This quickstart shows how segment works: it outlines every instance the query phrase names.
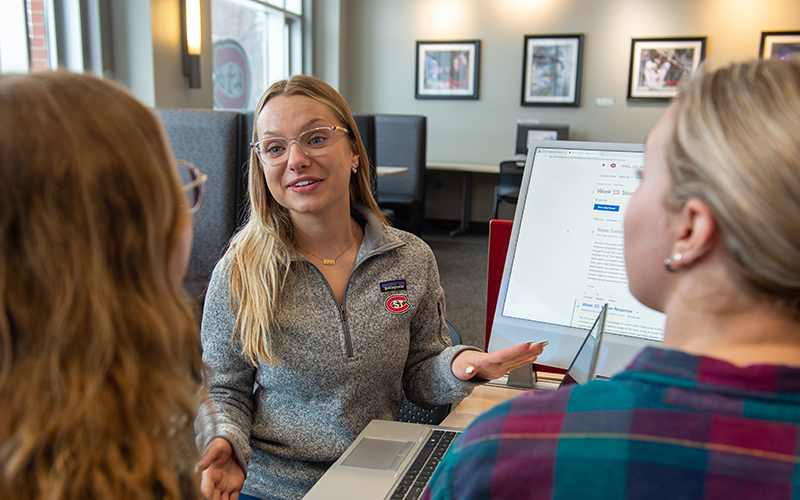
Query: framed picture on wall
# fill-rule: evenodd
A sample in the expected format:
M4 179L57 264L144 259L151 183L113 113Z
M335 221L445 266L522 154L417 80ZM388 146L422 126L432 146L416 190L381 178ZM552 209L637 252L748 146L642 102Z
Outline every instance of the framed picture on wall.
M800 55L800 32L762 32L759 55L760 59L774 59L772 58L783 59L795 55Z
M579 106L583 34L572 35L528 35L524 36L522 91L521 106Z
M700 63L705 57L706 37L693 38L632 39L630 67L627 99L635 101L653 101L668 100L675 96L681 83L691 78L697 69Z
M480 47L480 40L468 40L466 41L417 41L415 94L417 99L478 99Z

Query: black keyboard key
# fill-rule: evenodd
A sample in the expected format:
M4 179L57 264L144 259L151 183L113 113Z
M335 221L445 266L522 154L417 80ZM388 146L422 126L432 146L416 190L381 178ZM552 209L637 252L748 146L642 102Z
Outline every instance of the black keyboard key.
M391 500L417 500L421 495L435 470L457 434L457 432L451 431L435 430L423 446L412 464L391 496Z

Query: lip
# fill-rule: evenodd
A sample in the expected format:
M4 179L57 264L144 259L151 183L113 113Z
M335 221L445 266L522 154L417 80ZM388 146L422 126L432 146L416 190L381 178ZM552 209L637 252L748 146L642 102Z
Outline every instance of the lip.
M321 183L323 179L311 176L303 176L292 180L288 185L288 189L294 192L299 193L307 193L313 191L318 188ZM301 186L297 186L298 183L302 183L304 182L310 182L310 184L305 185Z

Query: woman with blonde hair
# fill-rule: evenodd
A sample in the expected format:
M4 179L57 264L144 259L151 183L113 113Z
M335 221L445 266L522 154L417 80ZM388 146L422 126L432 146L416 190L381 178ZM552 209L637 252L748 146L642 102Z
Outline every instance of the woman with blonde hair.
M205 382L219 421L198 418L197 427L210 438L197 440L204 454L203 494L208 498L235 498L240 489L263 498L301 498L372 419L397 420L405 392L409 400L427 408L463 399L478 382L496 378L517 367L533 362L543 346L523 344L490 355L466 346L451 346L444 314L444 297L432 251L420 238L388 226L370 192L368 159L348 105L334 89L315 77L300 75L270 86L256 107L249 177L250 217L215 270L207 293L202 327L203 357L214 375Z
M153 113L122 88L92 76L58 72L0 76L0 341L0 499L178 499L199 497L199 476L193 473L199 457L194 447L192 429L200 388L197 378L201 367L193 314L179 291L191 244L189 208L164 131Z
M684 89L647 138L641 184L627 207L624 226L626 263L631 293L644 304L666 314L663 349L645 348L625 371L609 379L546 394L524 395L494 408L473 423L441 463L424 498L612 499L627 498L752 498L797 499L800 473L800 218L800 59L739 62L696 77Z

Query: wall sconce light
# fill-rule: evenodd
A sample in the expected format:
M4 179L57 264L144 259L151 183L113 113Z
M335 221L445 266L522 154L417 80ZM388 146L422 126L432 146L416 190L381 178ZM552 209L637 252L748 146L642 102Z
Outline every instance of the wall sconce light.
M189 88L201 88L200 65L201 43L201 27L200 0L180 0L181 10L181 40L183 59L183 74L189 77Z

